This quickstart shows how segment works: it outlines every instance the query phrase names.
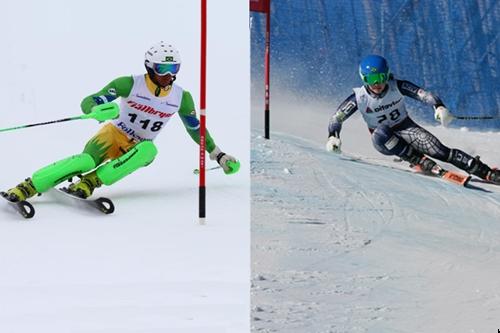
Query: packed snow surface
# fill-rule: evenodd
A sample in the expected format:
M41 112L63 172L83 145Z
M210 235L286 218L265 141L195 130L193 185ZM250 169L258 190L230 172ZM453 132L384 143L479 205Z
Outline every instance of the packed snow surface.
M252 325L254 332L325 332L340 333L367 332L488 332L499 328L500 304L500 186L471 182L484 190L468 189L437 179L408 172L407 166L377 153L371 144L369 134L361 118L356 115L346 123L341 134L345 155L362 157L365 162L354 162L325 150L329 112L327 105L311 102L307 108L294 102L293 96L284 101L273 103L271 140L264 139L262 135L259 110L253 109L254 128L252 138ZM446 144L482 156L483 160L493 166L500 165L500 134L495 132L476 132L463 128L446 129L439 126L423 124Z

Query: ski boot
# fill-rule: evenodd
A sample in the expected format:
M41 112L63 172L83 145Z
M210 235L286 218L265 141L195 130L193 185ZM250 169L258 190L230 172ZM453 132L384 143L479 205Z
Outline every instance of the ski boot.
M415 150L410 146L407 153L400 158L410 163L410 167L416 170L425 174L435 174L434 170L437 165L437 163L431 159L419 152Z
M487 177L487 180L496 184L499 184L500 186L500 170L496 169L497 168L492 168L490 172Z
M33 184L31 178L27 178L27 179L19 184L15 187L10 189L6 192L6 197L9 201L14 202L18 202L27 200L27 199L32 197L38 193Z
M488 166L481 161L479 156L476 156L468 162L468 168L466 171L478 177L496 184L500 184L500 170L493 168L493 169Z
M411 166L416 170L425 174L437 174L435 171L437 164L436 162L429 158L425 156L424 156L415 164Z
M82 176L79 182L72 184L68 187L68 193L69 193L83 199L86 199L91 196L94 190L102 185L102 183L98 177L95 171L88 174Z

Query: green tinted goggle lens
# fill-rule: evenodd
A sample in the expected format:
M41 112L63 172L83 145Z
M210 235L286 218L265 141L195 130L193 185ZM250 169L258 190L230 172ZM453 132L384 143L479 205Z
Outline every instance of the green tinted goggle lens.
M172 75L176 75L178 72L180 68L180 64L166 63L154 63L153 65L153 69L155 73L161 76L165 75L169 73Z
M363 81L369 85L380 84L387 82L388 78L388 74L384 73L375 73L371 74L368 74L363 76Z

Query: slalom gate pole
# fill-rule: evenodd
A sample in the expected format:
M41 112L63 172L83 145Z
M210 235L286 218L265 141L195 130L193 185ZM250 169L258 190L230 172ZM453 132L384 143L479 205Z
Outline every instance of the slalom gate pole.
M199 149L200 147L199 156L199 224L204 226L206 215L206 196L205 173L205 161L206 139L206 59L207 15L207 0L201 0L201 53L200 80L200 140Z
M271 16L270 9L270 0L265 3L266 9L265 7L266 13L266 23L265 46L265 112L265 138L270 140L270 14Z

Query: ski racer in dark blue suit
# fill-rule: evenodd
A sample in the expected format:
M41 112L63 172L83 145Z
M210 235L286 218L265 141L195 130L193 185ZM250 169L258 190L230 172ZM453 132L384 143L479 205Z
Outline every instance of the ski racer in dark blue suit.
M491 168L480 160L479 156L473 157L459 149L450 148L443 144L432 134L414 122L408 115L404 101L404 95L434 107L436 120L447 126L454 118L439 97L427 91L408 81L395 79L389 72L387 62L383 57L376 55L369 55L361 61L359 71L365 86L353 89L354 91L338 108L336 112L331 118L329 124L329 137L326 147L328 151L340 152L341 143L340 134L343 122L355 112L360 111L372 135L372 143L379 152L386 155L395 155L426 172L430 172L436 163L427 156L449 163L469 173L489 181L500 183L500 171Z

